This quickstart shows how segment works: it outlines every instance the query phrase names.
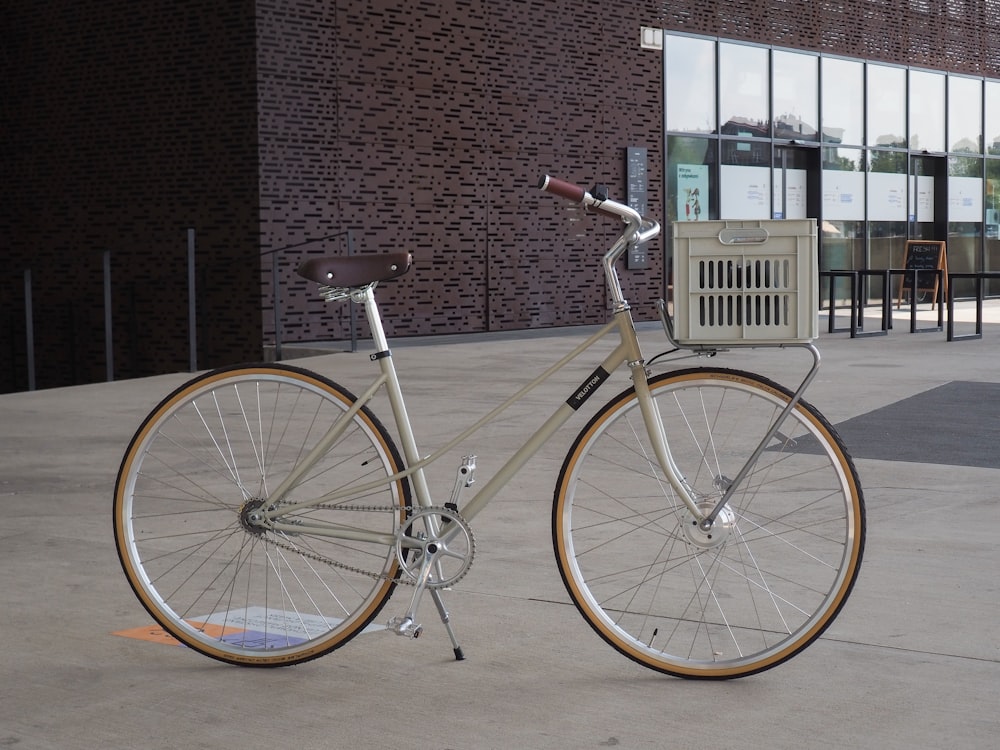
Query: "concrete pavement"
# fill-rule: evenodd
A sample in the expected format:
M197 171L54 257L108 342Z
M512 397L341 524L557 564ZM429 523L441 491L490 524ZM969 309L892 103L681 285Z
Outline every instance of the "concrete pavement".
M1000 441L994 442L996 404L982 402L980 385L1000 383L1000 326L989 322L983 340L947 343L943 333L910 334L901 312L889 336L851 340L846 333L820 336L823 367L806 397L842 429L850 449L852 429L884 434L878 458L866 447L855 457L867 499L869 534L860 580L844 611L823 638L790 662L758 676L724 683L689 682L649 672L609 649L570 605L553 560L549 527L551 496L561 459L585 419L577 417L476 520L478 551L474 567L447 600L468 660L454 663L446 635L430 611L424 613L425 637L413 642L383 633L365 634L331 655L298 667L255 671L225 666L182 648L115 634L152 625L120 571L111 530L112 490L121 455L143 416L188 374L0 396L0 634L0 747L46 750L237 748L697 748L994 748L1000 724ZM571 348L580 333L564 330L540 335L466 337L391 342L422 449L428 452L514 390L517 382ZM447 495L461 452L476 452L482 479L515 449L548 404L559 403L592 367L590 359L579 369L557 377L431 472L432 490ZM790 386L807 359L795 351L760 350L722 355L714 364L761 371ZM366 354L332 353L296 361L357 391L371 365ZM958 434L983 461L962 462L961 450L938 451L945 437ZM661 332L644 324L641 335L648 356L666 347ZM905 402L929 417L904 423L893 407ZM399 593L384 615L396 614L406 603ZM942 385L960 400L939 404Z

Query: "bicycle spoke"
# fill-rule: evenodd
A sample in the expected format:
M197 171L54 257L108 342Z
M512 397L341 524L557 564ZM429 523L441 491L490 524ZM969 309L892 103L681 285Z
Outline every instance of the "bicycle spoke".
M733 677L769 668L803 649L830 623L843 603L856 575L863 536L863 507L852 466L844 461L831 430L803 404L787 417L776 440L758 456L710 531L702 532L655 460L633 390L606 406L583 431L562 469L553 515L557 560L575 603L596 631L620 651L652 668L688 677ZM705 369L664 376L650 384L654 400L667 428L672 456L700 507L714 509L785 406L780 387L747 374Z
M351 529L391 539L409 501L404 484L376 480L401 472L401 460L384 429L363 406L332 446L302 475L283 501L290 504L324 496L332 490L348 492L340 502L307 506L277 518L283 531L273 531L255 519L265 512L277 513L281 509L267 495L323 438L326 430L350 407L353 397L334 384L294 367L278 365L254 368L232 368L197 377L166 399L141 427L125 456L116 486L116 540L127 577L148 610L172 634L191 647L214 658L241 664L273 665L306 661L341 645L365 628L393 591L394 547L339 539L333 534ZM368 485L364 494L350 495L350 487Z

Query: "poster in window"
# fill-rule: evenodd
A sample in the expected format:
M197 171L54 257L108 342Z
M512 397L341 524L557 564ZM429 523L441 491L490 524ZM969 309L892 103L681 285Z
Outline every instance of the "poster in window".
M677 221L690 221L707 220L709 216L709 177L707 165L692 165L678 164L677 169Z
M775 169L773 177L774 181L773 203L774 207L773 219L807 219L806 200L807 171L800 169Z
M869 180L868 199L868 217L870 221L882 221L905 222L907 218L907 176L903 174L872 172L868 175Z
M968 222L977 223L983 221L983 179L974 177L958 177L954 176L948 178L948 201L949 205L948 216L948 222Z
M911 184L915 197L915 216L911 216L911 220L919 222L934 222L935 218L934 205L934 176L922 176L911 177L911 181L915 179L915 187L912 181Z
M822 187L823 213L824 218L833 221L860 221L865 219L865 210L864 197L865 193L864 178L864 173L838 170L824 170L822 175L823 183Z
M720 172L720 219L770 219L772 191L771 182L771 168L765 167L722 165Z

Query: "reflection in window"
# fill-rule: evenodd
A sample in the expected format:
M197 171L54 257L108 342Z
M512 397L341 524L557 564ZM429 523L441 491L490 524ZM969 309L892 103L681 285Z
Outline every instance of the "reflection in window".
M864 167L863 152L859 149L853 148L822 148L823 168L833 170L859 172L864 172Z
M722 142L722 163L733 165L769 166L771 162L771 142L755 141L734 141L728 140Z
M667 35L665 39L665 75L667 95L666 120L668 131L677 131L711 133L716 132L715 51L715 42L711 40Z
M905 174L907 170L907 156L905 152L872 150L869 154L868 172L892 174Z
M905 147L906 113L906 88L905 69L869 64L868 69L867 99L868 111L868 144L873 146L890 147Z
M948 128L949 150L953 152L982 153L982 81L958 76L948 76Z
M668 152L667 157L667 217L669 222L704 220L718 217L717 201L716 168L716 141L705 138L670 136L667 141Z
M818 139L818 57L809 55L775 50L772 57L773 75L773 117L775 138L805 141L814 141Z
M945 78L944 74L910 70L909 122L909 145L911 149L938 152L945 152Z
M827 142L859 145L863 144L864 70L863 63L832 58L822 58L822 79L823 83L822 100L822 133L823 141Z
M770 137L768 81L768 51L764 48L728 43L720 43L720 108L721 130L723 134L745 137Z
M1000 81L985 81L985 100L986 104L985 119L986 153L994 155L1000 155Z

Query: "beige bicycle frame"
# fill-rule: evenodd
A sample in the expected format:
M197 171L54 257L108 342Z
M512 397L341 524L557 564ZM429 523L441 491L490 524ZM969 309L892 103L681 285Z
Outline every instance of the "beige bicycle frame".
M320 441L271 494L271 499L278 502L344 432L357 412L384 386L390 403L407 468L403 471L371 483L338 490L310 500L284 506L268 512L273 529L302 532L302 524L284 526L280 520L281 515L320 504L333 502L408 478L412 484L418 507L427 507L433 505L424 470L592 347L616 328L621 341L599 365L608 375L627 363L631 371L641 411L653 449L664 475L697 519L702 516L687 485L670 455L663 425L649 392L644 364L630 312L626 307L615 312L613 319L483 417L428 456L421 458L391 355L377 358L381 373L349 409L334 423ZM470 522L545 444L577 411L565 400L471 499L462 509L462 516ZM372 290L362 292L377 352L389 352ZM313 532L341 538L382 543L395 543L394 537L351 529L326 526Z
M273 530L302 533L302 521L294 525L282 523L281 517L294 511L340 500L405 479L411 481L418 508L433 505L424 470L597 343L613 330L617 330L619 343L594 371L595 375L603 370L601 381L624 364L629 367L642 415L655 457L665 477L696 520L701 521L706 517L696 502L693 492L671 457L664 426L649 390L646 371L629 306L624 299L614 264L631 243L641 243L657 235L660 228L654 222L647 225L637 213L620 204L613 204L624 216L627 228L605 255L603 266L614 308L613 319L486 415L427 457L421 459L374 295L374 284L353 292L351 300L364 305L371 330L380 374L355 402L338 419L310 452L271 494L272 508L263 514ZM406 469L380 480L335 491L310 500L278 506L283 497L336 442L359 411L384 385L403 449ZM564 424L577 412L568 400L560 405L461 510L462 517L470 522ZM309 529L311 533L346 539L384 544L396 544L396 536L331 525ZM577 391L581 392L588 386L589 379Z

